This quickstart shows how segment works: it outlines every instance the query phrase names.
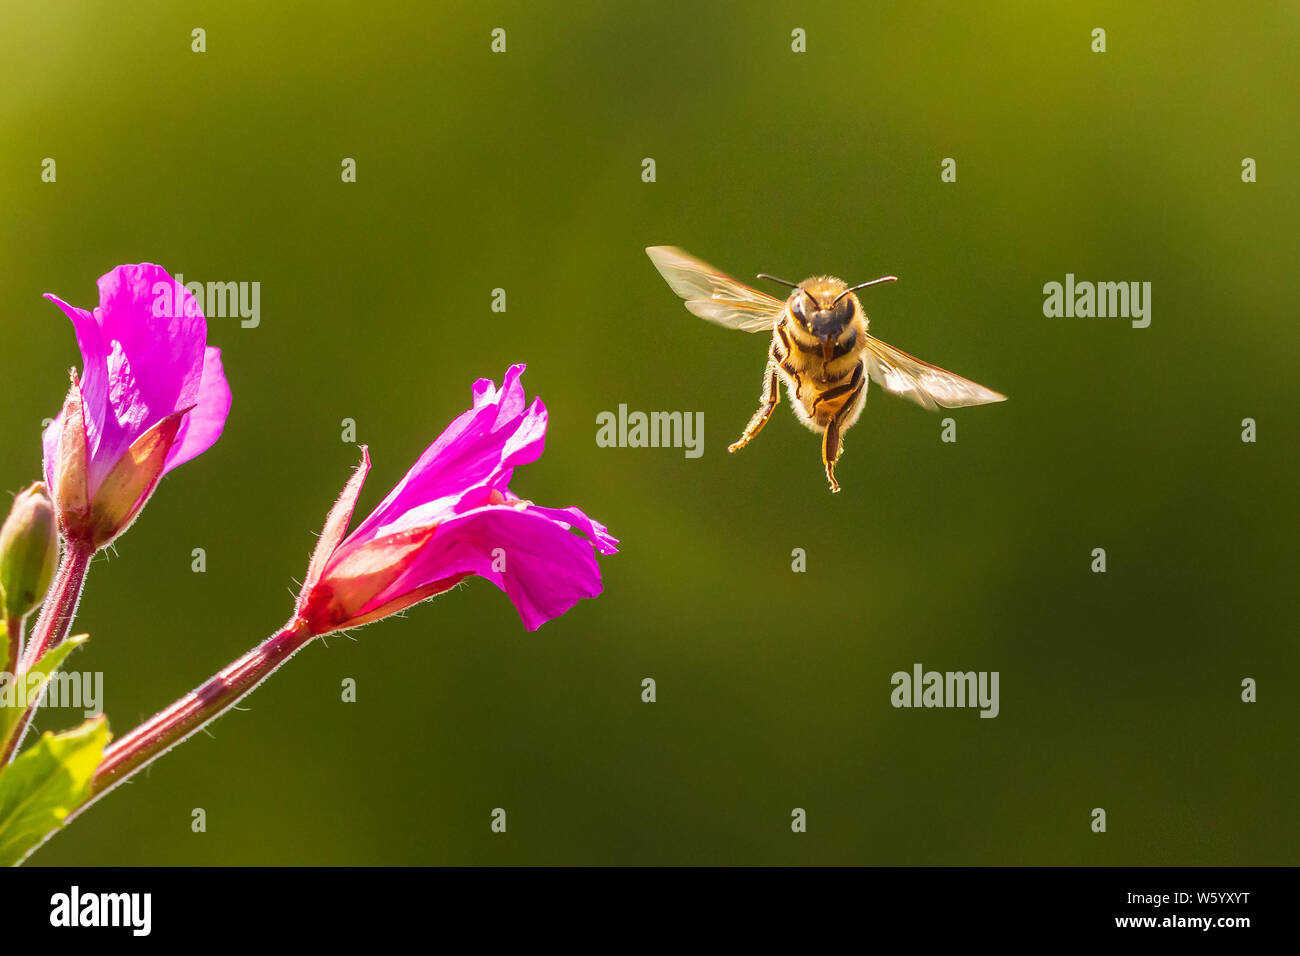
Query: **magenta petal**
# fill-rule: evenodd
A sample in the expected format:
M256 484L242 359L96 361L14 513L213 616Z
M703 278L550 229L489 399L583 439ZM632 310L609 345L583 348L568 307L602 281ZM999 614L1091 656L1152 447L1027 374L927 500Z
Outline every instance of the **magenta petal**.
M472 398L472 409L477 409L495 400L496 395L495 384L492 379L480 378L474 382L471 388Z
M100 307L94 311L107 351L109 414L105 417L103 434L90 463L92 491L134 440L164 418L195 403L202 377L207 324L193 297L162 268L151 264L119 266L99 279Z
M495 403L498 410L498 427L514 420L523 413L526 401L524 390L520 378L526 367L523 363L518 363L507 368L500 391L496 393Z
M210 346L205 348L202 375L195 401L196 405L183 420L174 443L169 453L163 470L164 474L204 452L214 444L223 430L231 404L231 392L223 370L219 348Z
M95 314L110 352L110 377L113 371L113 353L119 353L132 367L134 381L122 384L126 389L112 404L123 407L118 416L123 416L128 402L140 402L161 418L195 402L203 368L207 328L205 319L194 297L159 265L147 264L118 266L99 279L100 305Z
M108 370L107 366L108 348L101 333L100 326L91 312L68 304L52 294L46 294L45 298L58 306L73 323L78 346L82 356L82 369L79 377L86 418L89 454L93 457L99 444L108 410ZM60 429L58 421L62 413L46 431L45 438L46 461L48 466Z
M538 509L507 506L490 506L468 511L441 523L408 572L373 603L376 607L400 593L409 592L422 585L467 572L492 581L511 598L526 628L532 631L571 608L579 599L595 597L602 592L601 577L591 542L571 532L566 522L558 522ZM504 559L504 570L496 570Z
M500 391L487 379L478 380L473 387L474 407L456 418L426 450L389 495L359 527L353 536L362 539L432 521L436 517L456 513L485 504L492 490L505 490L516 466L534 461L543 451L547 419L545 407L538 399L525 409L525 398L520 376L525 366L519 364L509 367Z
M501 454L504 464L512 470L518 466L536 461L544 451L545 439L548 422L548 413L541 399L536 398L526 413L519 420L517 425L504 443ZM494 487L502 488L509 482L502 482Z
M591 539L600 553L608 555L617 553L618 539L610 535L606 527L588 516L577 507L572 507L560 509L543 507L528 503L527 510L550 518L555 521L580 530Z
M52 489L56 487L54 480L54 469L58 448L59 438L62 428L62 411L46 428L42 434L43 462L43 474L47 489Z

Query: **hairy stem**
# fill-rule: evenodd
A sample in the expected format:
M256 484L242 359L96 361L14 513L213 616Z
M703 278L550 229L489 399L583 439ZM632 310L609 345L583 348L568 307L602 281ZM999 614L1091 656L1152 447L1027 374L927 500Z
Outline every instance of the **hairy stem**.
M7 639L6 658L4 671L12 675L16 674L22 654L24 641L24 621L20 618L8 617L5 622Z
M66 637L73 621L94 550L68 541L54 579L31 635L31 640L23 660L24 670L36 663L46 651L59 645Z
M314 637L304 622L296 619L283 629L219 672L198 688L175 702L115 741L107 748L92 781L91 797L69 816L75 816L100 797L132 776L168 750L220 716L253 690Z
M53 582L41 610L28 647L22 658L16 663L15 670L29 671L47 650L57 646L65 639L73 621L94 550L68 541ZM30 702L19 719L0 756L0 767L8 765L18 753L40 703L40 699Z

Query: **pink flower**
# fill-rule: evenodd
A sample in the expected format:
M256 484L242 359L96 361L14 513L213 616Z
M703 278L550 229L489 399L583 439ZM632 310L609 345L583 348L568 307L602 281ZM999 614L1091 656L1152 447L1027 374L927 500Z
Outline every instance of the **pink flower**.
M458 417L429 447L382 503L343 541L369 467L369 453L363 448L363 459L329 515L308 570L295 613L315 635L379 619L446 590L471 574L487 578L507 593L529 631L570 609L580 598L597 596L603 588L594 552L614 554L618 543L603 526L576 508L543 508L515 496L508 488L515 467L538 459L543 450L548 415L540 399L527 406L520 378L524 365L509 368L499 392L490 379L479 379L473 386L473 407Z
M90 548L103 547L132 522L164 474L207 450L221 434L232 399L222 368L219 349L206 346L207 323L195 299L159 265L121 265L99 279L99 305L92 313L47 295L72 321L84 363L80 377L75 374L64 407L43 435L45 476L59 511L60 527L69 540Z

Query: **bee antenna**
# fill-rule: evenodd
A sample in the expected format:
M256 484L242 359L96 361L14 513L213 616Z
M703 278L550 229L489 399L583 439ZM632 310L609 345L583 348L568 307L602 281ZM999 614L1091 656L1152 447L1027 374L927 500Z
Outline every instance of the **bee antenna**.
M832 305L848 294L873 285L885 282L897 281L898 277L889 275L862 283L847 289L833 300Z
M799 288L798 283L791 282L766 274L758 274L756 278L761 279L765 279L776 282L791 288Z

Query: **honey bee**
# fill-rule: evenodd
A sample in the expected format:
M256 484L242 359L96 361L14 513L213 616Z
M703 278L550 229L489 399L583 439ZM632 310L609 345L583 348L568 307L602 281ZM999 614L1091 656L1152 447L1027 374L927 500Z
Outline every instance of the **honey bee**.
M677 248L656 245L645 252L691 313L725 327L752 332L770 331L772 339L758 408L739 439L727 448L734 454L761 432L779 402L780 384L783 380L796 415L809 429L822 434L822 458L831 493L841 490L833 472L841 452L843 435L861 416L869 378L888 391L907 398L928 409L961 407L1005 401L1005 396L892 347L868 334L868 319L857 296L859 290L898 278L886 276L850 287L837 277L817 276L796 284L764 274L757 275L793 289L785 302L747 286Z

